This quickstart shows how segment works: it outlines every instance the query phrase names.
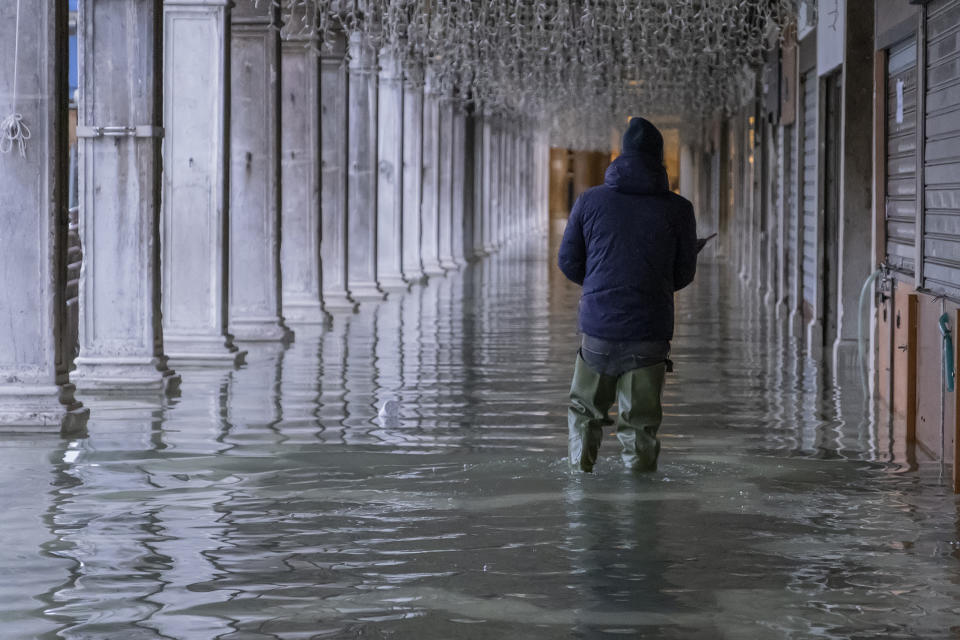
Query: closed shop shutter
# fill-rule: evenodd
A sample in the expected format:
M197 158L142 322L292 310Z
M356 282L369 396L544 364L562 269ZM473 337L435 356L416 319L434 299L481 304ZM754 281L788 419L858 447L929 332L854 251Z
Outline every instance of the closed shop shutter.
M930 2L927 11L925 135L926 139L923 156L924 208L923 235L923 283L928 289L960 299L960 0Z
M815 304L817 286L817 167L818 145L817 111L818 107L816 69L803 74L803 110L801 138L802 162L802 180L801 191L803 219L802 224L802 300L813 308Z
M916 180L917 158L916 130L917 120L917 54L916 39L912 37L889 50L887 68L886 163L885 227L886 231L886 263L890 268L903 273L913 275L915 268Z

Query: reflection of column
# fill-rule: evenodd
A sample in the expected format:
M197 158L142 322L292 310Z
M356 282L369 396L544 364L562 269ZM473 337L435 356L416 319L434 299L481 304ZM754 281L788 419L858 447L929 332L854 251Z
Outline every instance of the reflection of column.
M164 341L168 356L176 363L207 364L239 364L244 358L227 332L227 280L226 255L228 150L227 49L229 31L226 0L183 0L164 4L164 121L165 125L162 217L161 230Z
M81 2L79 16L79 67L83 69L78 114L80 205L80 232L84 258L80 281L80 349L73 378L78 387L94 390L127 389L170 392L178 387L180 378L168 366L163 350L160 292L159 220L161 175L160 53L160 4L127 0L108 3ZM131 57L127 44L137 42L137 55Z
M321 49L320 127L321 131L321 196L322 230L321 253L323 300L327 311L353 311L357 307L350 295L347 283L347 239L346 228L347 164L347 77L345 63L346 44L342 34L337 34L333 42Z
M20 37L18 95L30 97L12 104L13 65L0 64L0 104L20 112L31 132L25 157L16 150L0 156L0 230L0 271L8 280L0 289L0 326L4 334L0 344L0 430L8 427L72 431L81 429L88 413L73 397L73 385L68 383L69 347L65 344L66 252L66 185L64 131L67 125L61 105L59 74L66 62L60 57L59 34L66 28L58 0L43 0L19 16ZM0 4L0 60L12 60L16 27L15 3Z
M376 54L367 36L360 31L350 34L348 49L348 184L347 207L348 241L348 282L352 296L358 301L383 299L384 295L377 282L377 257L376 253L377 233L377 93Z
M222 573L216 555L231 527L221 507L229 499L236 486L229 482L211 482L211 477L224 477L232 456L221 454L233 447L220 440L231 429L225 418L229 388L238 371L205 369L184 372L184 385L190 391L166 411L162 424L163 445L178 453L168 459L161 451L145 460L137 469L150 480L154 491L179 495L182 499L165 500L152 527L161 534L150 539L149 545L159 557L169 559L163 566L162 580L166 586L149 596L149 600L160 607L174 609L187 595L192 605L205 608L222 601L216 589L191 588L192 586L213 584ZM150 623L160 637L171 638L187 637L201 629L215 637L228 633L232 621L224 616L209 620L199 609L171 615L153 616Z
M454 107L452 117L452 229L451 252L453 263L458 266L462 266L466 264L464 249L465 219L465 200L467 175L466 170L467 142L466 137L467 133L465 108L463 104L458 102Z
M439 232L438 227L439 189L438 174L440 163L439 130L440 112L440 103L437 91L435 72L428 67L426 71L424 90L423 121L423 142L422 159L423 165L421 207L421 253L424 272L428 275L440 275L444 273L439 261Z
M284 38L281 47L281 127L280 131L281 159L281 217L282 239L280 250L283 315L290 322L322 322L326 320L321 293L320 124L319 118L320 62L312 47L311 37Z
M45 598L57 590L78 568L66 554L50 552L59 545L65 531L64 520L52 517L58 498L73 491L82 482L62 471L79 453L84 439L71 441L58 438L4 438L0 446L0 485L6 488L4 498L3 550L0 556L5 577L2 592L5 638L54 638L61 633L67 620L49 610L56 605ZM25 110L22 114L27 125L39 128L40 120L26 117L34 114ZM32 27L28 32L21 13L21 39L26 32L33 36ZM40 144L34 132L30 144ZM37 33L36 43L42 43L44 39ZM9 19L0 8L0 19ZM42 614L37 611L38 605L46 609ZM28 146L28 153L39 151ZM34 11L43 17L46 12ZM60 68L50 65L50 71ZM11 28L15 22L9 17Z
M229 445L248 445L255 439L267 447L282 438L275 430L282 419L279 391L284 381L282 375L285 350L291 347L279 343L261 342L251 344L247 365L233 373L226 405L226 420L229 431L220 440Z
M279 392L282 420L276 427L285 444L314 444L319 430L318 417L321 389L321 379L322 369L326 364L321 348L324 337L333 328L327 329L320 325L315 324L298 326L296 343L284 352L281 365Z
M403 220L402 216L403 196L403 112L404 94L399 61L393 53L385 49L381 51L377 115L377 237L377 278L384 289L406 289L408 285L402 272L403 244Z
M230 330L238 340L287 340L293 336L282 319L279 247L280 243L279 140L279 42L277 10L273 4L256 0L238 0L232 11L231 56L231 101L230 144L231 150L229 250L230 268Z
M317 415L321 428L318 439L325 443L340 443L344 441L345 433L345 421L347 416L346 393L347 326L352 317L348 315L343 322L337 321L329 331L323 333L321 344L320 370L318 376L320 387L319 407Z
M421 211L423 148L423 119L424 109L422 79L422 69L413 68L406 70L403 83L403 171L402 221L403 241L402 264L404 275L408 281L421 281L424 276L421 258Z
M439 259L441 267L448 270L457 268L452 253L453 221L453 177L454 155L453 135L454 125L453 121L454 107L452 99L449 95L445 95L441 101L439 115L439 151L438 190L439 205L438 209Z

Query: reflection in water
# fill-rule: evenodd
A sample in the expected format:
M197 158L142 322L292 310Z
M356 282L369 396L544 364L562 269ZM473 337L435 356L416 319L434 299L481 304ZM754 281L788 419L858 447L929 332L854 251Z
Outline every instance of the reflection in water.
M2 526L0 608L4 638L418 638L580 638L621 635L657 638L780 637L951 637L960 609L957 502L930 467L903 474L890 444L890 425L876 419L856 380L839 379L803 356L781 320L724 268L705 263L695 285L677 298L676 372L667 382L661 471L639 479L620 472L614 437L604 441L597 475L569 475L565 463L565 400L576 346L575 319L578 290L558 277L545 241L531 241L351 315L336 317L331 329L300 327L290 348L256 346L238 371L184 371L183 396L158 407L137 400L83 399L93 408L87 439L9 439L0 446L0 489L6 509Z

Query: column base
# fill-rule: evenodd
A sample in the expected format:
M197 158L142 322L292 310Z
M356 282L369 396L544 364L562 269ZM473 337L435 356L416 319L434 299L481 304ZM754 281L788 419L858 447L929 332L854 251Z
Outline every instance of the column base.
M385 291L405 291L410 289L410 283L401 276L394 275L392 276L386 276L380 277L379 284L381 289Z
M232 336L188 335L166 334L164 338L164 348L168 361L178 366L238 366L244 364L247 351L241 350L234 344Z
M327 325L330 321L330 317L319 300L288 300L284 297L283 308L283 312L285 321L291 324L306 324Z
M278 342L286 344L292 342L294 338L294 332L287 327L283 318L274 316L272 317L250 317L231 320L229 330L236 340L242 342L246 341L253 342Z
M843 338L838 338L833 345L832 353L834 368L835 371L840 372L856 371L860 365L859 350L859 343L857 339Z
M441 267L446 271L458 270L459 266L454 260L453 258L442 258L440 264Z
M109 357L90 357L82 355L75 360L76 369L69 375L77 389L83 392L102 394L107 393L135 393L173 395L179 391L181 376L168 367L165 358Z
M0 434L15 433L32 433L69 434L81 432L85 429L90 411L74 398L74 384L56 385L24 385L16 383L11 383L0 386Z
M366 302L384 300L386 295L377 283L365 282L367 283L359 283L350 285L351 294L352 298L358 302Z
M428 276L440 276L445 275L446 271L439 263L434 264L425 264L423 268L424 273Z
M349 295L342 291L323 292L323 301L324 307L327 312L332 314L337 313L353 313L357 311L358 307L357 303Z
M404 278L410 285L421 284L425 282L427 278L426 274L419 268L408 270L404 270Z

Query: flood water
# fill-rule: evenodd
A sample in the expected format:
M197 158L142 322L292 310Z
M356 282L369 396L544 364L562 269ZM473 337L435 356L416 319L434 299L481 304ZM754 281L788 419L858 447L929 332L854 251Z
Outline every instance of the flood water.
M858 378L837 381L817 364L796 355L796 345L762 300L724 267L705 262L694 285L679 295L673 373L667 379L660 472L640 478L623 473L613 436L605 439L596 475L570 474L565 466L567 389L577 344L575 314L578 292L551 265L545 240L532 240L335 323L327 332L300 326L290 348L251 348L248 365L229 371L183 370L183 395L160 405L137 399L84 399L92 411L87 438L1 437L0 444L0 638L98 639L438 638L960 638L960 531L957 502L934 462L906 471L891 452L890 427L864 401Z

